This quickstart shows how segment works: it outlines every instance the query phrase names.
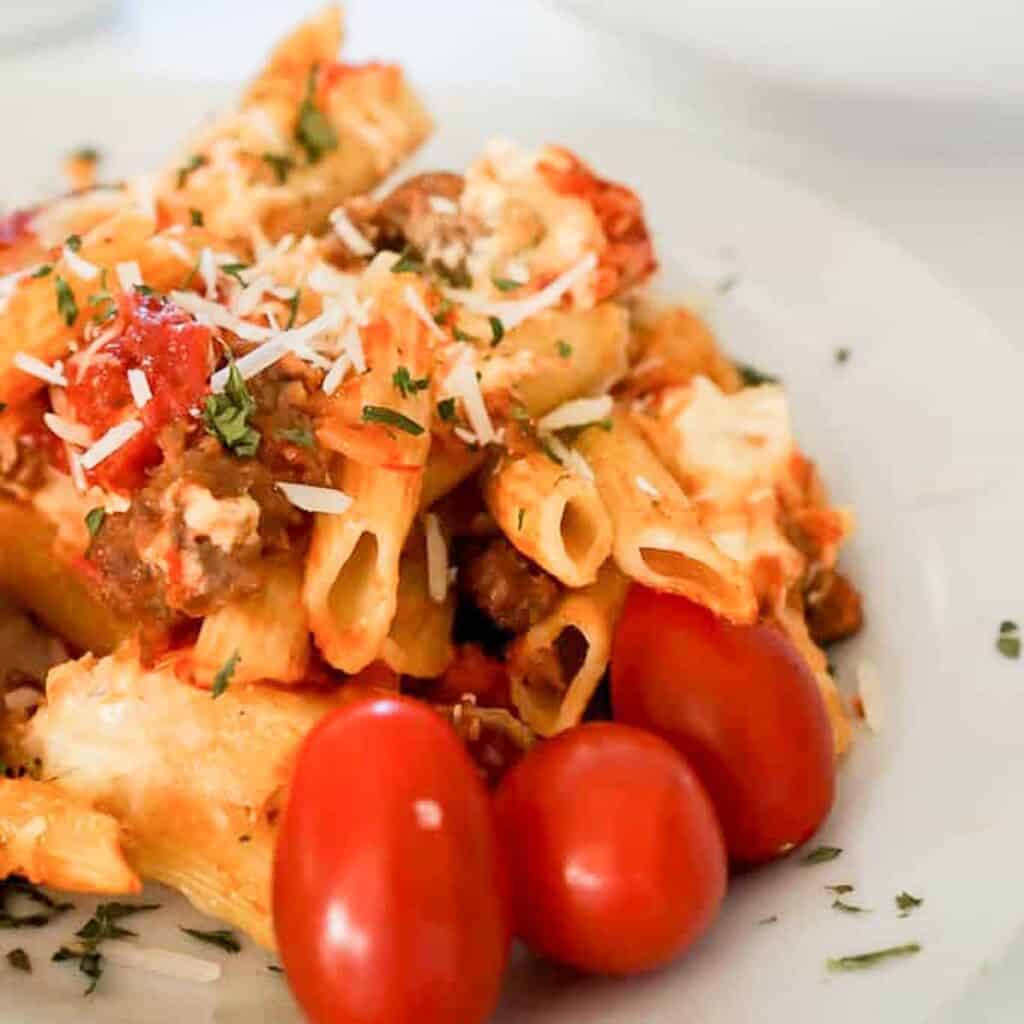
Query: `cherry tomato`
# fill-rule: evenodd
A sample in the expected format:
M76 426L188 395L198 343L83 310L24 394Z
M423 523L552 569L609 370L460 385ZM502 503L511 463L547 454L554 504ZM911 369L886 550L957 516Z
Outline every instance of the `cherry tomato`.
M360 701L331 713L309 735L299 752L277 847L273 889L274 922L281 958L293 991L312 1024L477 1024L487 1019L497 1000L510 939L505 882L499 858L493 815L483 783L451 727L427 705L400 696Z
M207 391L211 364L211 337L209 329L163 298L135 293L121 297L117 321L118 330L95 350L86 350L69 364L69 383L66 394L74 419L90 427L95 438L126 418L137 418L144 428L113 454L97 465L90 475L91 480L117 490L130 490L143 484L146 470L161 461L156 437L164 426L186 415ZM135 406L127 375L128 369L141 369L145 374L153 396L141 410ZM114 306L100 307L100 313L114 312Z
M835 773L832 731L816 680L800 654L780 631L771 625L735 626L687 599L634 586L629 595L614 638L612 658L612 700L615 719L646 728L664 737L686 756L710 793L723 828L730 856L735 863L755 864L776 857L811 837L828 813L834 799Z
M495 799L499 830L509 869L519 936L536 952L588 971L623 975L654 969L676 956L703 934L714 920L725 892L727 872L725 848L709 797L688 764L670 745L648 732L604 721L575 727L536 747L504 777Z

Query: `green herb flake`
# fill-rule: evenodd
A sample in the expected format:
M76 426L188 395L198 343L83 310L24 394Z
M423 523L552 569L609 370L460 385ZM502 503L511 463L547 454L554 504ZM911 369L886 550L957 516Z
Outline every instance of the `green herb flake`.
M78 316L79 311L73 291L67 283L61 276L57 275L55 279L56 299L58 312L68 327L73 326Z
M492 283L497 290L504 293L516 290L523 286L520 282L506 278L496 277L492 277Z
M404 366L399 366L392 376L392 382L403 398L410 397L419 391L424 390L429 386L429 378L413 379L408 369Z
M226 952L234 954L241 952L241 943L235 932L229 929L216 929L207 931L182 927L182 932L199 941L213 945Z
M275 436L284 441L306 448L311 449L315 447L315 440L314 436L310 430L303 428L283 428L276 431Z
M563 359L569 359L573 353L573 346L565 340L559 340L556 344L556 349L559 356Z
M841 347L835 351L834 357L836 364L845 364L849 359L851 355L851 350L846 347Z
M261 438L260 432L249 424L249 419L255 408L255 403L248 391L245 383L232 357L230 364L228 379L222 393L208 396L205 401L203 411L204 426L209 434L218 438L224 447L239 457L255 457Z
M436 310L433 315L434 322L440 326L444 325L450 312L453 308L453 304L449 298L442 298Z
M189 213L191 226L196 227L204 227L204 217L201 210L194 208L190 208Z
M505 330L503 323L497 316L492 315L488 317L493 339L491 341L492 347L498 345L504 337Z
M452 288L459 289L468 289L472 287L473 280L464 262L453 268L448 266L440 260L434 260L431 268L438 277Z
M517 514L517 529L521 531L523 527L523 525L525 514L525 508L519 507Z
M0 881L0 930L27 927L35 928L47 925L56 917L73 908L73 904L55 900L37 886L20 876L12 875ZM16 905L20 900L34 905L34 909L18 912Z
M42 278L48 276L53 270L53 264L41 264L30 276L31 278L36 279Z
M95 538L102 526L106 515L106 510L102 507L94 507L87 512L84 519L90 538Z
M738 273L734 272L728 274L719 281L716 286L716 290L719 295L725 295L732 291L739 283L740 278Z
M71 159L80 160L89 163L97 163L100 159L100 152L96 147L90 146L84 146L74 149L70 154Z
M814 865L829 862L836 859L843 852L841 848L832 846L822 845L809 853L802 858L801 863L805 865Z
M459 341L471 343L475 343L477 339L472 336L458 327L453 327L453 335L456 340Z
M869 912L866 908L848 903L836 897L832 904L832 908L841 911L848 913L860 913Z
M147 298L156 296L157 292L151 287L145 284L137 284L133 286L134 293Z
M193 154L185 164L178 169L177 178L177 189L183 188L190 175L207 163L207 157L197 154Z
M449 397L439 401L436 408L439 418L444 422L452 422L455 418L455 397Z
M274 964L267 965L267 970L274 973L284 973L284 969L281 966Z
M768 384L780 384L780 378L764 372L749 364L743 363L736 363L744 387L753 387Z
M314 64L309 73L305 96L300 106L295 131L295 138L305 151L310 163L315 163L337 147L338 141L336 132L321 110L316 106L315 97L319 65Z
M777 923L779 919L778 914L774 914L767 917L761 919L756 923L760 926L768 925Z
M560 466L563 465L561 458L555 453L547 439L543 438L539 438L538 443L541 450L551 461Z
M286 183L290 172L294 168L295 164L293 159L287 155L264 152L261 159L273 170L276 178L277 184L282 185Z
M908 956L921 952L922 948L917 941L861 954L844 956L827 960L828 969L834 971L847 971L865 969L876 965L886 960Z
M413 247L407 246L400 255L398 260L392 265L391 272L396 274L401 273L422 273L424 266L423 260L419 253Z
M295 324L301 299L301 289L296 289L288 301L289 311L289 318L286 325L286 330L292 329Z
M1011 620L1005 620L1000 623L996 644L997 650L1005 657L1011 659L1019 659L1021 652L1021 634L1019 625Z
M237 666L241 659L240 652L236 649L223 664L214 677L211 689L211 695L214 700L225 694Z
M899 917L907 917L913 909L921 906L924 902L923 898L917 898L905 891L901 891L894 898L897 907L901 912Z
M234 262L221 265L220 270L224 273L232 277L245 287L246 282L242 276L242 273L249 268L249 264L241 262Z
M524 422L530 420L530 415L525 405L520 402L516 402L510 408L509 413L512 418L518 421Z
M65 241L65 247L73 253L77 253L81 247L82 241L80 236L76 234L70 234Z
M424 433L424 428L418 423L395 410L383 406L365 405L362 409L362 421L376 423L394 427L413 436L418 436Z
M32 968L31 961L27 952L22 948L16 948L9 951L6 955L7 962L11 968L27 973L32 973Z
M854 891L855 887L850 884L839 884L835 885L825 886L825 890L837 896L848 894Z

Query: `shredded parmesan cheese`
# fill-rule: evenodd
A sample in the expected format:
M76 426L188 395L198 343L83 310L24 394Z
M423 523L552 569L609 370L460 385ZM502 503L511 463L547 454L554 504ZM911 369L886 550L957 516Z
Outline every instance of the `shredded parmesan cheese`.
M205 247L200 251L198 270L205 284L206 298L211 300L216 297L217 275L217 265L212 251L209 247Z
M135 968L174 979L199 983L211 983L219 980L222 972L219 963L163 949L142 947L123 941L109 941L103 944L103 956L112 963L122 967Z
M568 401L540 419L536 427L542 432L552 432L568 428L585 426L607 418L612 413L613 403L611 396L606 395L595 398L581 398Z
M422 298L412 285L406 285L403 292L404 301L431 333L442 340L446 340L446 336L439 326L433 319L423 302Z
M656 500L660 499L662 496L656 487L642 475L635 476L635 483L638 490Z
M550 449L565 467L587 481L594 481L593 471L583 455L563 442L555 434L547 434L542 437Z
M509 302L498 302L490 300L472 291L448 288L444 289L445 296L472 311L484 315L493 315L502 320L507 331L512 329L531 317L555 305L581 280L597 266L597 255L591 251L574 266L534 294L523 299Z
M81 465L85 470L90 470L117 451L142 429L142 423L134 418L118 424L106 431L102 437L86 451L81 455Z
M63 364L58 361L51 367L37 358L26 353L18 352L14 355L13 362L16 367L26 373L54 386L67 387L67 381L63 371Z
M332 395L344 379L353 362L347 352L342 354L333 363L324 378L321 389L328 395Z
M351 252L358 256L366 256L374 254L374 247L355 226L342 208L338 207L329 214L329 221L336 234Z
M357 373L366 373L367 365L360 332L357 325L353 324L348 329L342 339L342 343Z
M447 595L449 580L447 546L436 514L427 513L424 518L425 528L428 583L428 591L432 600L437 603L443 603Z
M249 341L264 341L273 336L272 330L241 319L233 315L225 306L205 298L193 292L174 291L169 294L171 299L202 323L230 330L240 338Z
M142 369L132 368L127 371L128 384L134 403L138 409L143 409L153 396L151 388L145 373Z
M446 197L438 195L429 195L428 202L433 212L443 215L449 215L453 216L458 214L458 205L453 201Z
M51 412L46 412L43 416L44 423L50 431L62 440L76 446L85 448L92 444L93 440L91 431L83 424L68 420Z
M263 299L264 295L273 284L273 279L266 275L258 277L239 291L232 303L232 311L235 315L244 317L252 314Z
M278 481L275 485L294 506L308 512L339 515L344 513L351 506L353 499L342 491L335 489L302 484Z
M119 282L123 291L127 292L143 284L143 280L139 266L136 261L119 262L115 267Z
M472 350L468 349L459 358L445 380L445 385L448 395L462 400L468 420L478 442L483 445L493 442L497 438L487 410L472 359Z
M95 279L100 272L98 267L83 258L65 244L62 253L64 262L73 274L79 278L87 281Z
M84 493L88 488L88 484L84 474L81 464L80 456L76 452L70 451L68 455L70 474L73 484L79 493Z

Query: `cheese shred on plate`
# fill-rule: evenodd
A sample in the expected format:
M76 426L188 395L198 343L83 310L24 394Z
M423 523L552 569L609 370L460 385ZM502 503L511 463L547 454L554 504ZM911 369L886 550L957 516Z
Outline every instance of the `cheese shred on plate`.
M25 353L19 352L14 355L13 362L16 367L26 373L54 386L67 387L67 381L63 371L63 364L59 361L51 367L37 358Z
M407 285L403 292L404 301L431 333L442 340L446 340L445 334L433 319L426 307L420 295L411 285Z
M367 238L356 228L343 209L338 207L329 216L329 221L336 234L351 252L358 256L367 256L373 254L374 248Z
M486 407L470 351L466 350L446 377L445 386L448 397L461 398L470 425L478 443L485 445L493 442L497 438Z
M43 421L47 428L57 437L73 445L84 448L92 444L93 438L90 430L83 424L68 420L56 414L48 412L43 414Z
M90 470L117 451L143 429L140 420L131 419L118 424L108 430L100 439L81 455L81 467Z
M427 513L424 520L425 526L428 584L429 595L434 602L443 603L447 595L449 579L448 562L448 551L438 518L435 514Z
M351 505L353 499L342 491L335 489L302 484L278 481L275 485L292 505L304 511L327 514L343 514Z
M564 429L589 425L607 418L612 413L613 403L611 396L606 395L595 398L581 398L568 401L541 418L536 425L541 432L551 432Z
M139 266L136 261L127 261L118 263L115 268L119 283L123 291L127 292L144 284Z
M152 398L153 394L148 379L144 371L138 368L132 368L127 371L128 384L134 403L138 409L143 409Z
M63 261L73 274L82 280L89 281L95 279L100 272L98 267L77 254L73 249L65 245L62 253Z

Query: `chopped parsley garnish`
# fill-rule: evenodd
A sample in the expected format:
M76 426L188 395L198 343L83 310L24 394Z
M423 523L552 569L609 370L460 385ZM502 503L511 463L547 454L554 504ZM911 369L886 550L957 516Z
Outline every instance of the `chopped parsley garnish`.
M212 698L217 699L225 693L230 683L231 679L240 660L240 652L236 649L228 658L215 675L211 689Z
M437 309L433 315L433 321L439 325L444 324L453 306L452 302L447 298L442 298L438 305Z
M504 336L505 331L503 323L497 316L492 315L488 317L492 335L491 345L495 346L499 344Z
M523 525L525 514L525 508L519 507L517 514L517 529L521 531L523 527Z
M556 344L556 348L559 356L564 359L570 358L573 352L573 348L572 345L564 340L559 340Z
M207 157L197 154L193 154L185 164L178 169L177 178L177 189L183 188L189 176L194 172L207 163Z
M475 343L476 339L471 335L457 327L453 327L453 336L458 341Z
M434 272L446 283L455 289L467 289L472 287L473 280L471 275L463 262L454 268L448 266L440 260L435 260L432 265Z
M437 402L437 411L440 418L443 422L452 422L455 418L455 397L448 397Z
M315 105L315 97L319 65L314 65L310 71L307 82L306 93L299 110L295 131L295 138L305 151L310 163L315 163L323 156L337 147L338 141L336 132L321 110Z
M497 290L501 292L508 292L518 289L523 286L520 282L506 278L492 277L492 283Z
M100 155L98 149L92 146L83 146L72 151L70 155L72 159L79 160L90 163L95 163L99 161Z
M838 884L836 885L825 886L825 890L837 896L844 895L853 892L855 888L852 884Z
M509 413L514 420L521 421L528 421L530 417L529 412L525 406L519 402L515 402L510 408Z
M606 432L610 432L613 430L614 424L612 417L609 417L596 421L593 425L598 427Z
M912 910L922 905L924 901L923 898L917 898L905 891L901 891L894 899L897 907L901 912L899 916L904 917L908 916Z
M223 393L208 396L203 407L203 422L208 433L218 438L224 447L239 457L252 457L256 454L261 438L260 432L249 424L249 419L256 406L235 363L231 357L228 377Z
M236 954L241 951L241 942L235 933L229 929L216 929L207 931L182 927L180 930L186 934L198 940L215 946L229 953Z
M839 364L843 364L847 362L851 355L851 350L846 347L841 347L835 351L835 362Z
M803 857L801 863L807 865L814 865L828 862L834 860L843 852L841 848L831 846L823 845L818 847Z
M281 966L274 964L267 965L267 970L276 973L284 973L284 970Z
M196 227L204 227L204 217L201 210L194 208L190 208L189 213L191 226Z
M393 409L387 407L372 405L365 405L362 409L362 421L371 422L392 426L414 436L424 434L424 428L418 423Z
M394 263L391 269L391 273L422 273L424 266L423 260L419 253L412 247L407 246L400 255L398 260Z
M1011 659L1019 659L1021 652L1021 634L1019 625L1011 620L1005 620L1000 624L996 644L997 650L1004 656Z
M82 242L81 238L78 234L73 234L68 236L65 241L65 245L71 252L76 253L80 250Z
M849 913L860 913L869 912L866 908L848 903L837 897L832 904L832 908Z
M733 272L728 274L720 280L716 286L716 291L721 295L727 294L734 289L739 282L739 273Z
M429 378L413 379L408 369L404 366L399 366L392 376L392 383L404 399L421 390L425 390L429 385Z
M85 524L91 538L95 538L102 526L105 518L106 513L104 507L96 507L89 510L84 517Z
M773 924L778 922L779 918L777 914L774 914L767 917L761 919L756 923L760 926L766 925Z
M750 387L759 386L765 384L776 384L780 383L779 378L770 374L761 371L749 364L742 363L738 363L737 366L744 387Z
M42 927L50 923L54 918L67 911L73 909L73 905L69 902L56 901L41 889L21 876L12 875L0 881L0 930L27 927ZM19 900L26 901L35 905L36 908L23 913L18 913L15 908L15 903Z
M117 902L112 902L98 905L94 915L74 936L82 941L74 947L61 946L52 958L53 962L78 961L80 972L91 980L84 994L89 995L94 992L103 973L103 958L98 948L105 940L137 937L137 933L121 926L117 922L129 916L158 909L158 904L141 904L135 905Z
M7 962L11 968L27 973L32 973L31 961L27 952L21 948L16 948L9 951L6 955Z
M311 449L315 447L315 440L314 436L310 430L303 428L283 428L276 431L275 436L280 439L299 446Z
M269 152L264 152L261 159L273 169L278 184L285 184L290 172L295 166L294 161L290 156L276 154Z
M78 308L73 291L64 279L58 275L55 279L55 286L58 312L68 327L72 327L78 316Z
M828 959L827 964L828 968L834 971L857 970L871 967L886 960L920 953L922 946L916 942L910 942L905 944L856 955L851 955Z
M246 283L241 275L243 271L249 269L249 265L241 262L234 262L221 265L220 270L224 273L236 279L243 287Z
M132 287L135 293L144 297L152 297L158 294L152 287L145 284L137 284Z
M46 277L53 271L53 264L41 264L30 276L31 278L36 279Z
M301 289L297 288L291 297L288 301L289 311L289 318L286 325L286 330L290 330L295 324L301 298Z

